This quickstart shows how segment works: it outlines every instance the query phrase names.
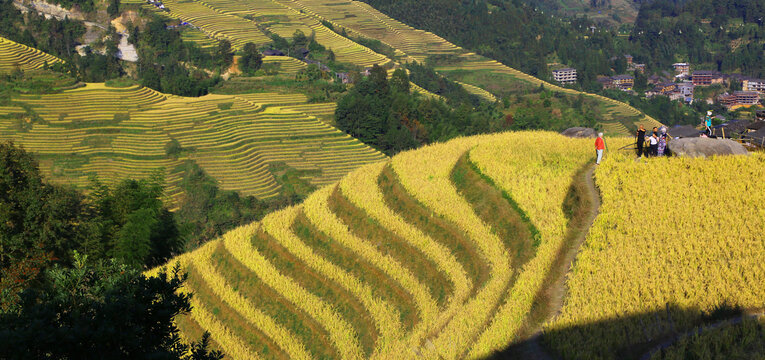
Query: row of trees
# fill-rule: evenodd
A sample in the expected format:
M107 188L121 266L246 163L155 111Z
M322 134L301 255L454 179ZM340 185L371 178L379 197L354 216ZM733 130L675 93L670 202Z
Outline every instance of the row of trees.
M492 104L480 103L475 106L471 103L472 99L465 100L463 95L453 95L453 83L449 84L447 79L440 77L436 84L440 81L446 91L442 94L448 95L449 103L439 100L412 93L408 73L403 69L397 69L389 80L386 69L376 65L371 69L371 75L358 82L338 103L336 111L336 124L342 130L389 155L435 141L442 141L461 135L469 135L497 131L505 128L503 117ZM428 75L418 75L424 78Z

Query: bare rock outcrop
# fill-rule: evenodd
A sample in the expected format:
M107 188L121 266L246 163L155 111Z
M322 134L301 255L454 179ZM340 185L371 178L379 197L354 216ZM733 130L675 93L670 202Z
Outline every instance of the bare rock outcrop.
M749 153L740 143L727 139L702 138L686 138L676 139L669 142L668 146L672 154L678 156L701 157L706 157L718 155L745 155Z
M573 127L565 130L561 132L561 134L568 137L579 138L593 138L597 137L597 133L594 128L577 127Z

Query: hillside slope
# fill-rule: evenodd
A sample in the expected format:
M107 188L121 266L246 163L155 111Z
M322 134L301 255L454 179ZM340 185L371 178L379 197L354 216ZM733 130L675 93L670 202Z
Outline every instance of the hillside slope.
M218 181L222 188L264 198L275 196L280 190L276 172L288 170L296 171L301 179L318 186L334 182L351 170L365 164L381 160L385 156L314 117L334 108L334 104L308 104L303 94L258 93L238 96L210 95L197 98L188 98L164 94L138 86L118 88L97 84L88 84L83 87L54 94L14 96L10 106L4 107L0 119L0 140L12 140L40 156L41 170L53 181L85 186L90 176L97 175L107 183L128 177L145 177L160 168L164 170L171 198L180 195L177 185L183 173L182 164L187 160L193 160Z
M176 319L185 337L195 338L210 330L215 345L233 358L483 358L525 339L524 327L539 325L534 309L545 304L551 274L561 254L569 251L565 240L573 229L572 212L578 198L574 181L592 161L590 140L571 139L545 132L521 132L462 138L399 154L391 159L358 169L341 180L314 193L303 204L267 215L263 220L234 230L200 249L174 258L190 276L185 289L194 293L194 311ZM763 305L761 287L745 285L763 281L763 241L749 235L765 230L754 218L763 212L761 197L753 197L746 215L724 217L731 229L747 229L738 236L727 236L725 243L713 235L697 237L691 249L679 234L703 206L700 197L666 203L680 221L665 221L668 217L644 222L648 228L657 220L666 237L660 255L652 247L642 246L641 233L622 232L629 227L641 228L643 217L618 200L625 196L621 184L632 174L653 168L621 154L611 154L595 173L605 202L571 274L564 313L547 327L544 342L567 359L621 354L636 358L655 343L635 334L627 344L620 335L634 332L637 323L650 335L669 330L663 303L681 295L682 310L669 305L673 331L684 333L717 304L755 308ZM677 183L666 190L670 199L680 191L701 188L696 175L680 176L684 168L713 181L708 160L735 169L751 169L763 160L761 155L704 160L694 159L654 160L669 169ZM655 263L663 277L681 276L686 282L647 277L633 264ZM727 173L728 181L743 184L760 175L760 170ZM619 292L611 285L613 277L635 288L651 288L650 293ZM715 202L731 206L740 203L732 196ZM702 296L704 287L716 289L712 298ZM726 269L719 277L712 276L712 268ZM611 139L612 147L629 139ZM663 320L654 322L654 310ZM646 184L641 174L636 183ZM724 280L738 279L720 287ZM703 264L699 275L695 264Z
M463 49L434 34L413 28L387 16L361 1L315 0L256 0L245 4L222 0L193 0L184 2L171 2L171 13L178 17L193 16L202 4L206 9L205 21L215 21L219 29L235 28L234 22L247 21L267 28L272 32L288 37L298 28L306 34L315 34L317 41L337 54L337 60L360 66L369 66L375 63L393 66L404 62L415 61L423 62L429 55L444 55L450 59L436 69L452 78L495 94L500 95L511 89L527 92L543 86L554 91L572 95L582 94L600 103L601 116L606 119L602 125L609 133L626 135L638 122L650 127L657 124L656 120L645 115L629 105L597 95L570 90L545 82L499 63ZM350 35L376 39L396 50L396 58L390 59L335 33L323 24L321 20L329 22L336 31L343 29ZM227 38L234 43L243 43L238 33L224 34L219 30L201 27L210 36Z
M62 60L54 56L41 51L13 41L0 37L0 72L8 72L18 68L22 70L32 70L41 68L46 64L51 65L62 62Z
M190 315L177 320L186 337L198 336L202 328L211 332L216 345L234 358L381 358L426 356L452 359L483 354L503 347L515 337L544 282L547 267L560 250L567 223L563 205L575 173L591 159L589 140L568 139L553 133L507 133L495 135L462 138L397 155L391 160L360 168L341 180L314 193L301 205L268 215L260 222L239 228L195 251L176 258L190 274L187 289L195 293L195 308ZM524 181L520 189L499 188L500 178L484 176L495 168L498 160ZM541 152L525 152L533 144L540 144Z

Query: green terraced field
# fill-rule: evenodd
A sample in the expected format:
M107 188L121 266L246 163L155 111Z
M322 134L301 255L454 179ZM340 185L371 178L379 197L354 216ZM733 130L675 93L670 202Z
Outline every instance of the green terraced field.
M28 70L39 69L43 67L45 63L51 65L58 62L63 62L62 60L54 56L41 51L13 41L0 37L0 72L9 72L16 68L23 70Z
M574 95L582 94L592 97L603 104L604 115L608 120L603 123L604 128L614 131L613 135L626 135L626 129L615 125L627 123L631 127L638 122L650 127L660 123L629 105L599 95L584 93L560 87L533 77L504 65L496 61L478 55L461 48L432 33L413 28L385 15L364 3L356 1L324 0L272 0L330 23L337 28L345 28L349 33L379 40L398 51L405 61L424 61L429 55L438 54L454 55L456 60L453 64L436 68L448 76L453 71L484 72L494 75L502 75L508 78L507 86L524 86L530 88L539 87L542 83L548 89ZM471 92L490 100L494 95L487 91L488 83L472 80L461 80L467 84L466 89Z
M303 94L254 94L238 96L208 95L197 99L162 94L143 87L112 88L99 84L88 84L84 87L49 95L22 95L13 100L31 107L36 116L29 116L20 106L0 108L0 140L11 140L40 155L43 172L53 181L85 186L90 175L95 174L107 182L127 177L145 177L158 168L164 168L171 196L179 196L177 185L181 175L177 167L188 159L194 160L224 188L265 199L279 194L280 186L271 170L274 165L284 165L303 172L301 178L317 186L333 182L359 166L384 159L385 156L307 113L323 114L333 109L334 104L307 104ZM186 151L177 157L167 155L165 148L171 141L177 141ZM27 121L27 130L20 130L19 123Z

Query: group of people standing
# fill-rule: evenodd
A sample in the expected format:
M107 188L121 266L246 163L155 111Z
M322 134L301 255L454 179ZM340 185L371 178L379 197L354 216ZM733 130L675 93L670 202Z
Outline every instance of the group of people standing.
M651 134L647 134L643 125L640 125L637 131L636 135L637 153L638 157L642 157L645 153L646 156L662 156L667 155L667 145L671 137L667 132L667 128L663 126L660 128L654 127ZM647 150L645 149L647 144Z
M637 153L638 157L649 156L663 156L668 155L667 146L671 138L665 126L660 127L653 127L652 131L649 135L642 124L640 125L636 133L636 137ZM599 165L603 157L603 154L606 148L602 132L600 132L595 140L596 160L596 164Z

